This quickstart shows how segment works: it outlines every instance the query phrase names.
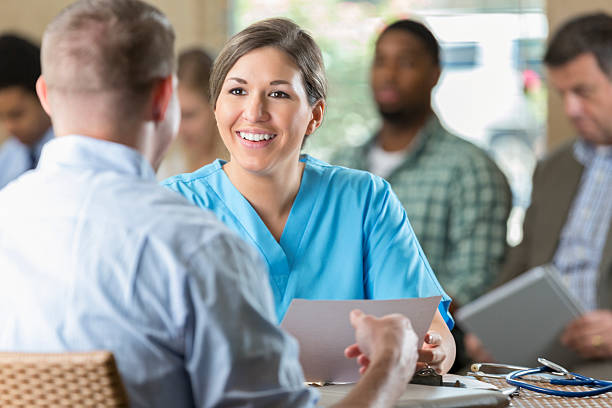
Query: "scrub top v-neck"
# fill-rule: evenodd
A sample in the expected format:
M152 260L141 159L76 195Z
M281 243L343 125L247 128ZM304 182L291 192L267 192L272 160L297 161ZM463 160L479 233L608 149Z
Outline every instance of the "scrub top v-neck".
M386 181L369 173L330 165L304 154L300 159L305 164L300 187L280 239L276 240L251 205L233 185L223 170L224 161L218 160L192 173L175 176L161 183L178 192L198 206L213 211L219 219L258 249L269 268L270 284L274 294L277 315L280 322L293 298L320 299L385 299L422 297L439 295L443 297L439 310L450 328L454 324L447 310L451 299L445 294L431 270L400 203Z

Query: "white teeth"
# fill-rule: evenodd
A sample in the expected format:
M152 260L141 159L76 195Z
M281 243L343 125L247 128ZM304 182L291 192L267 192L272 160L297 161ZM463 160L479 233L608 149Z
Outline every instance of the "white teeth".
M275 137L277 135L273 134L249 133L247 132L238 132L240 136L241 137L246 140L252 141L256 141L269 140Z

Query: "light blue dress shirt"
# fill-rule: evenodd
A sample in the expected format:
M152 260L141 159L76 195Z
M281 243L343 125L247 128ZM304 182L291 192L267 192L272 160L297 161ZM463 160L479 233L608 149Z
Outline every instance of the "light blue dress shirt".
M48 142L53 139L54 135L52 128L49 128L38 142L31 148L22 143L14 137L9 137L0 147L0 189L13 180L36 165L40 157L43 146ZM31 162L34 158L34 163Z
M212 210L220 219L258 249L269 267L271 284L276 304L276 310L280 322L293 298L320 299L388 299L422 297L439 295L443 297L439 309L450 329L454 323L447 310L451 300L444 292L432 271L409 223L404 209L386 181L369 173L330 165L304 154L301 159L305 164L300 187L279 242L273 236L250 204L233 185L222 168L223 161L218 160L193 173L174 176L162 184L180 193L198 206Z
M133 407L292 406L312 406L318 395L305 387L297 356L297 342L276 328L272 296L260 258L252 249L210 214L190 204L180 196L157 185L152 168L137 151L122 145L79 136L63 136L45 145L38 169L24 175L0 192L0 350L30 352L105 349L114 352Z
M597 147L580 139L574 145L574 156L584 167L579 187L570 209L567 220L562 230L558 247L553 258L553 263L563 275L569 289L588 311L597 309L596 287L598 278L598 272L604 251L604 247L612 219L612 147L608 146Z

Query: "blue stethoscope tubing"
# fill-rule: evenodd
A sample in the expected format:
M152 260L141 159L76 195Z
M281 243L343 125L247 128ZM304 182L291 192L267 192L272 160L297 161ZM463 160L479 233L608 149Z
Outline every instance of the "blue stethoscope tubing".
M548 382L553 385L588 386L597 388L586 391L567 391L557 390L541 387L521 381L520 378L524 376L547 372L553 372L549 367L543 366L541 367L515 371L506 375L506 382L511 385L532 391L555 396L570 397L581 397L594 396L606 393L612 391L612 381L599 380L573 373L569 373L575 377L572 379L550 379Z

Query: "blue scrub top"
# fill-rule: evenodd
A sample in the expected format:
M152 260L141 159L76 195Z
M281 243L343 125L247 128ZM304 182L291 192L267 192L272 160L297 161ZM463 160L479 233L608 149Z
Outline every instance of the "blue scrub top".
M271 285L274 295L277 315L280 322L293 298L316 299L388 299L422 297L441 295L440 311L450 330L454 324L448 310L451 300L441 287L432 270L409 223L406 213L387 182L371 173L330 165L304 154L300 159L305 165L300 188L278 243L250 204L233 185L222 168L225 162L218 160L192 173L178 175L163 181L162 185L178 192L198 206L212 210L221 220L259 250L269 268Z

